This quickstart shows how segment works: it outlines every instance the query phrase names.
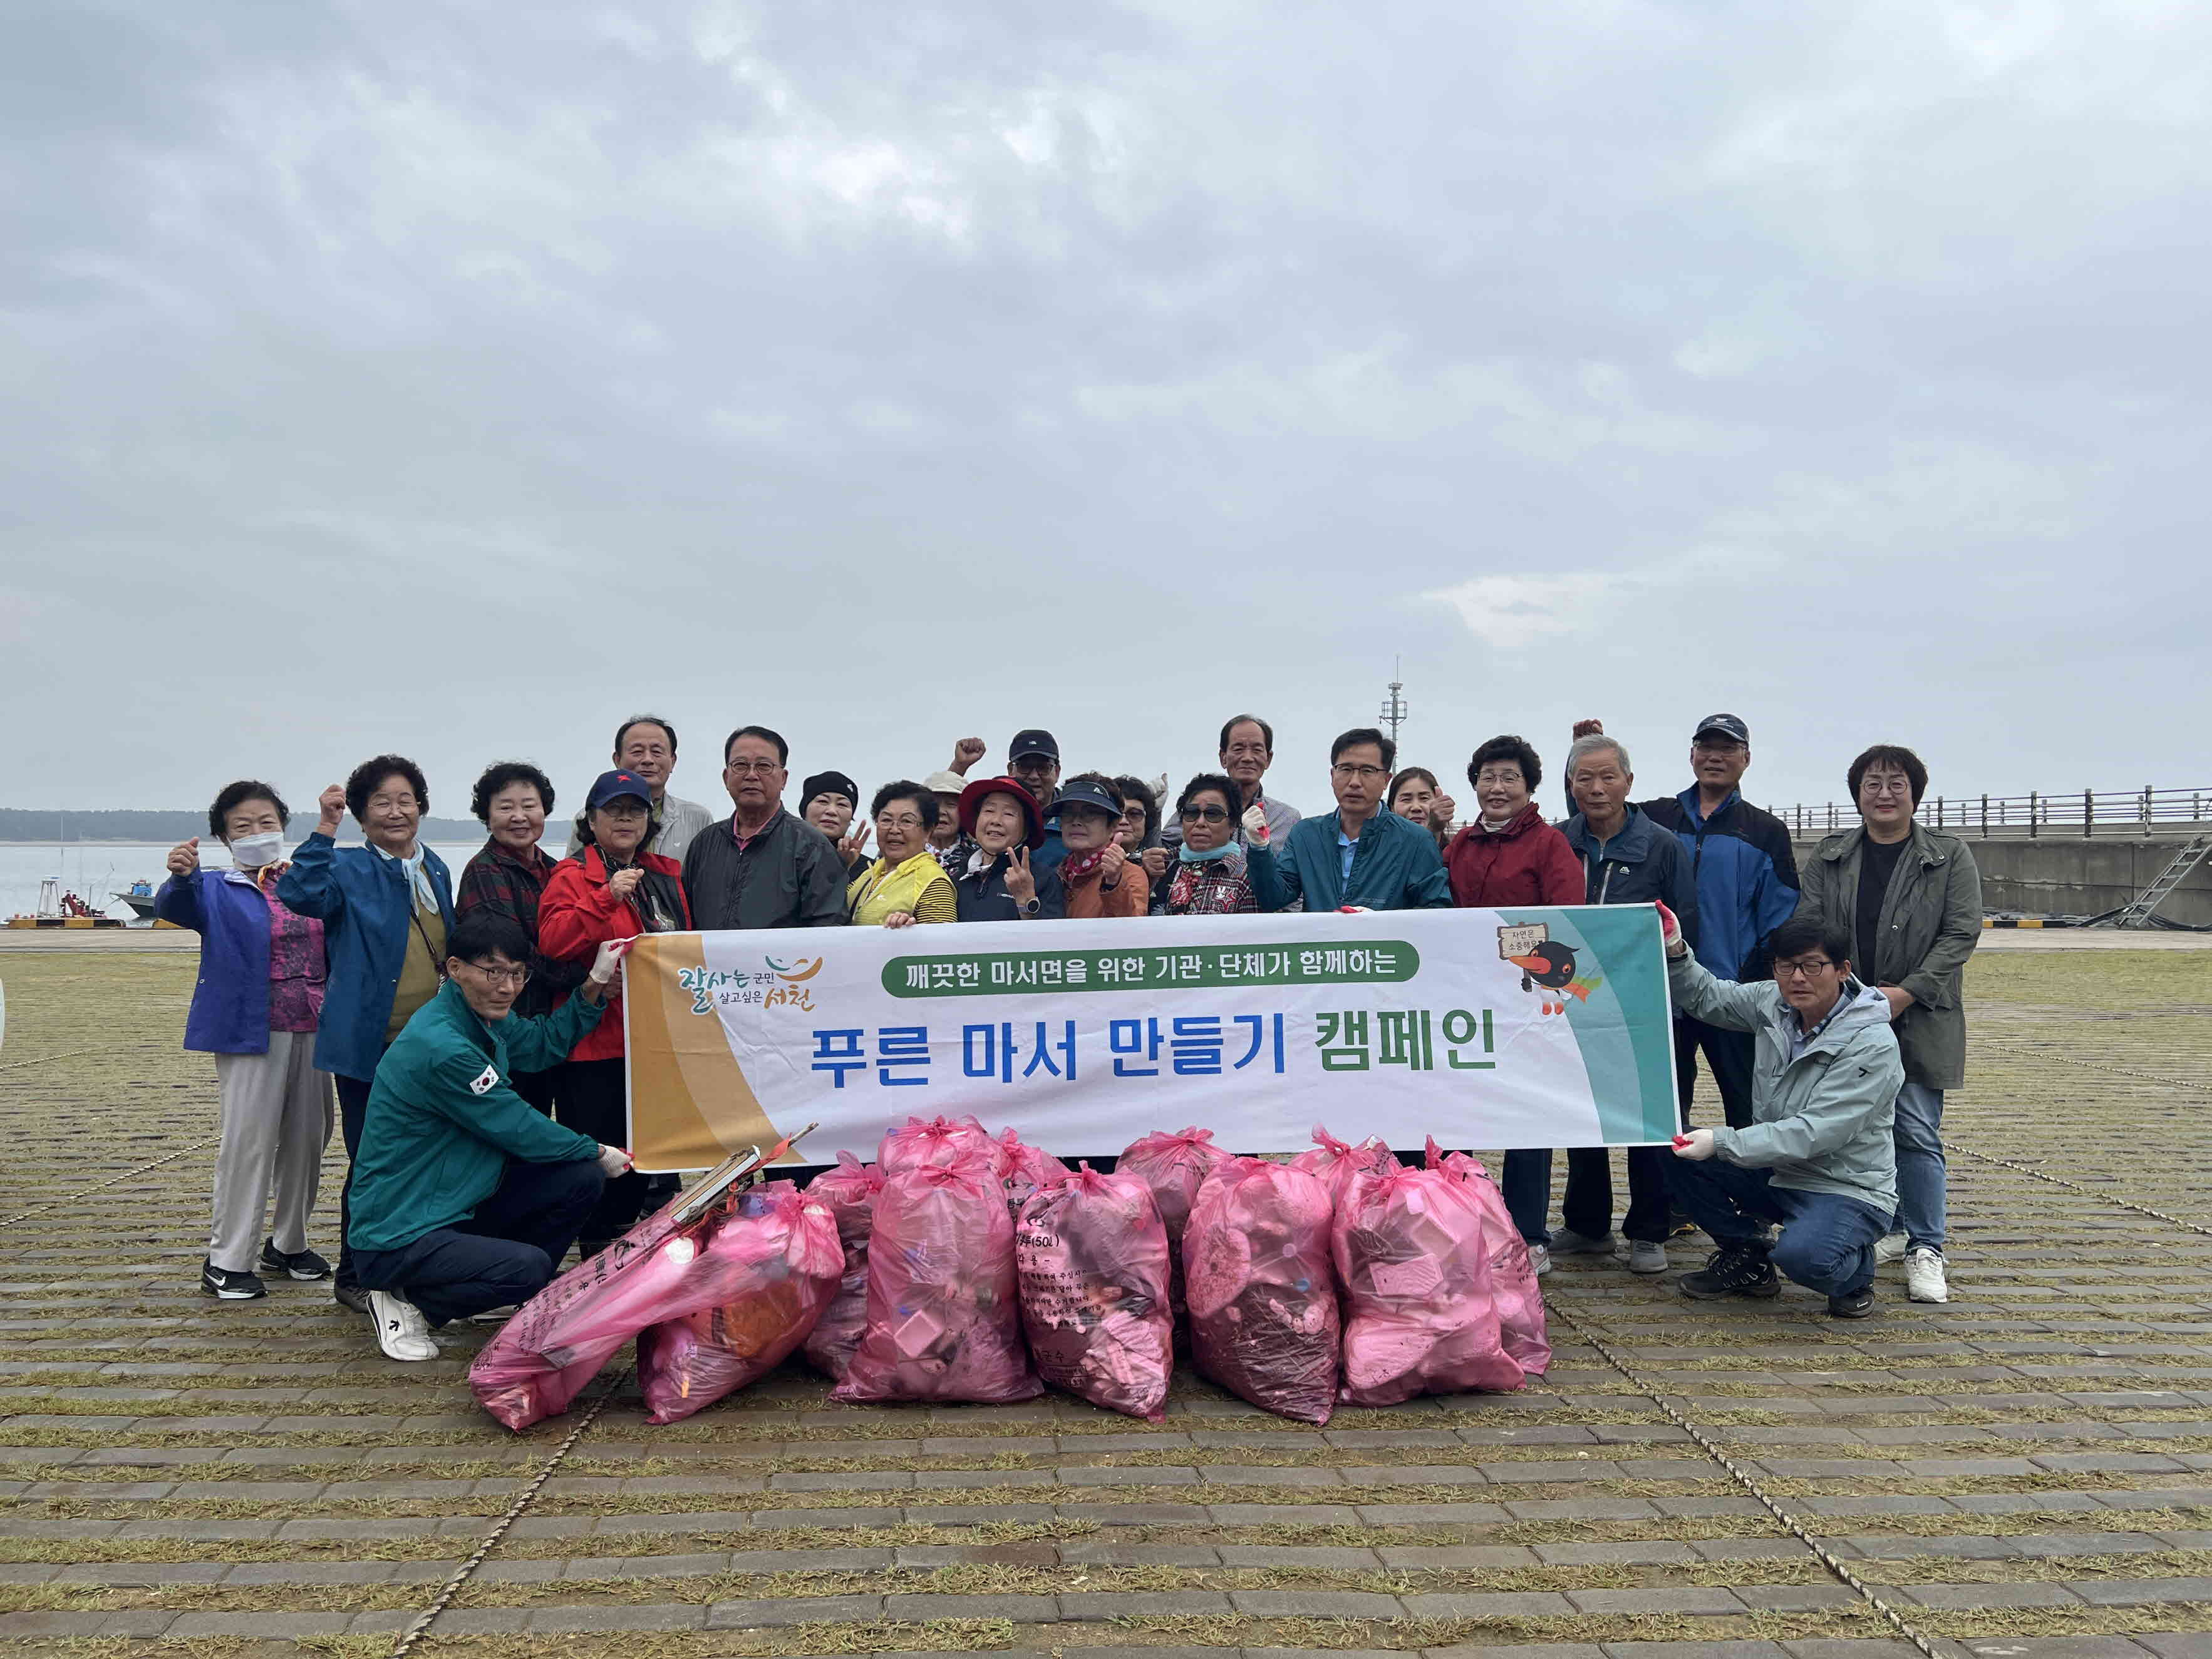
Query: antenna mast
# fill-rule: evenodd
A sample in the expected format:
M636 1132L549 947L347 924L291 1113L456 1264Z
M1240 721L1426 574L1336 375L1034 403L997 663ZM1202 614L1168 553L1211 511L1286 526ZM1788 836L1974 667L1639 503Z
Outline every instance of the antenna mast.
M1393 679L1389 683L1387 696L1379 710L1379 723L1386 726L1395 746L1398 738L1400 727L1409 716L1408 706L1401 696L1403 683L1400 677L1401 659L1394 658Z

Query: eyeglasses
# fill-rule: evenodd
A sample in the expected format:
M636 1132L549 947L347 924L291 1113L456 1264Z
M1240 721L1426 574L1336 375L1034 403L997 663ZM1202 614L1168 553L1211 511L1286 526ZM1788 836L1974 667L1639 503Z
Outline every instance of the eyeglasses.
M520 988L526 983L530 976L530 970L526 966L494 967L459 959L494 984L505 983Z
M1772 972L1777 980L1801 979L1810 981L1823 971L1836 965L1832 960L1822 958L1811 958L1791 963L1777 963Z
M1485 769L1479 773L1475 780L1477 787L1519 787L1524 784L1524 775L1518 768L1500 770Z
M1870 774L1862 779L1861 793L1876 796L1892 794L1910 797L1912 788L1909 778L1899 776L1886 777Z
M1184 822L1226 823L1231 816L1227 810L1219 806L1206 805L1189 808L1180 814Z
M923 828L923 821L918 815L911 814L893 815L888 813L878 816L876 821L881 830L913 830Z
M1368 782L1386 776L1388 769L1370 765L1353 765L1340 763L1332 767L1334 776L1349 781L1355 779Z
M761 760L757 761L732 761L726 763L726 771L739 775L769 775L781 769L779 763Z

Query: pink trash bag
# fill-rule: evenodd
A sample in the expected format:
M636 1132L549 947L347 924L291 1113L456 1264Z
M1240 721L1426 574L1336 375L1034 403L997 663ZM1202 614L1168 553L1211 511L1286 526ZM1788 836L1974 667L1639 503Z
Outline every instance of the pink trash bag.
M1010 1212L1018 1213L1029 1197L1040 1188L1068 1177L1068 1167L1053 1156L1021 1140L1016 1130L1009 1127L993 1144L994 1167L1006 1195Z
M1153 1132L1130 1144L1117 1160L1117 1173L1138 1176L1148 1184L1166 1232L1171 1256L1170 1304L1174 1318L1176 1351L1187 1352L1189 1342L1182 1246L1191 1207L1206 1176L1231 1160L1231 1154L1212 1144L1212 1131L1188 1127L1180 1133Z
M927 1163L890 1176L876 1204L869 1252L866 1328L847 1374L830 1396L837 1401L917 1401L1010 1403L1033 1398L1042 1391L1020 1336L1012 1225L1001 1188L987 1162L968 1158L950 1165Z
M622 1239L562 1274L518 1310L477 1353L468 1371L471 1388L487 1412L513 1431L564 1411L617 1350L649 1324L688 1312L715 1300L715 1286L699 1266L702 1247L718 1212L712 1211L678 1231L670 1205L640 1220Z
M1289 1166L1316 1176L1328 1190L1333 1205L1341 1200L1348 1183L1358 1174L1370 1170L1381 1174L1400 1167L1390 1149L1376 1137L1356 1146L1333 1137L1322 1125L1316 1124L1311 1132L1314 1147L1291 1158Z
M988 1169L994 1166L998 1155L997 1145L973 1115L955 1120L941 1116L930 1120L910 1117L906 1124L889 1130L880 1141L877 1162L886 1178L922 1164L950 1165L970 1159L981 1159Z
M1166 1234L1147 1183L1133 1175L1096 1173L1085 1164L1053 1186L1040 1188L1024 1204L1014 1231L1022 1316L1032 1357L1044 1382L1100 1407L1151 1421L1161 1421L1172 1367L1172 1323L1167 1303L1170 1253Z
M723 1298L678 1318L647 1326L637 1334L637 1371L649 1423L676 1421L750 1383L782 1362L808 1335L836 1292L844 1260L830 1208L788 1182L772 1182L742 1196L705 1245L701 1261L714 1261L730 1276Z
M1505 1206L1501 1194L1480 1161L1462 1152L1443 1153L1431 1136L1426 1142L1426 1167L1457 1176L1467 1183L1481 1209L1490 1256L1493 1295L1500 1322L1502 1346L1528 1376L1539 1376L1547 1370L1552 1354L1541 1291L1528 1249Z
M805 1191L828 1206L835 1220L843 1258L840 1285L830 1304L805 1340L802 1351L807 1361L835 1381L842 1381L865 1329L868 1249L874 1204L885 1182L878 1165L864 1164L850 1152L840 1152L838 1165L816 1178Z
M1468 1182L1443 1170L1397 1169L1387 1173L1363 1172L1352 1180L1335 1208L1332 1235L1333 1259L1346 1294L1343 1404L1389 1407L1422 1394L1517 1390L1526 1385L1522 1368L1504 1351L1489 1261L1490 1246L1479 1200Z
M1194 1360L1202 1374L1262 1409L1320 1425L1327 1423L1336 1400L1340 1341L1337 1289L1329 1255L1330 1199L1323 1182L1308 1172L1255 1158L1238 1158L1213 1172L1200 1188L1186 1231L1183 1247Z

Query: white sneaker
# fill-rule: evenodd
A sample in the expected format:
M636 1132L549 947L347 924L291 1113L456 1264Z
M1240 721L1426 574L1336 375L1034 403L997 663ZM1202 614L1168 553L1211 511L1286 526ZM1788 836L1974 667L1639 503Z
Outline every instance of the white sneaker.
M1877 1266L1891 1264L1904 1260L1907 1248L1907 1237L1903 1232L1887 1234L1876 1241L1875 1247L1875 1261Z
M427 1322L419 1309L396 1293L374 1290L368 1292L371 1309L369 1316L375 1328L380 1348L386 1356L397 1361L416 1362L438 1358L441 1350L430 1336Z
M1527 1247L1533 1273L1539 1276L1548 1273L1552 1269L1551 1254L1549 1249L1543 1245L1530 1244Z
M1908 1297L1917 1303L1943 1304L1948 1302L1945 1258L1939 1251L1925 1247L1911 1249L1905 1259Z
M1629 1241L1627 1265L1631 1273L1645 1275L1654 1275L1665 1273L1669 1266L1667 1250L1662 1243L1642 1240Z

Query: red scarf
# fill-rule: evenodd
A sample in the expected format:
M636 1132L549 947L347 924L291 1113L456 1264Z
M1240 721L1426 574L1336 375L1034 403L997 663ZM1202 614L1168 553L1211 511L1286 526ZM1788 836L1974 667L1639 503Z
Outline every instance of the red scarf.
M1085 853L1067 854L1059 867L1059 874L1063 888L1071 887L1078 882L1097 872L1104 860L1107 846L1103 845Z

